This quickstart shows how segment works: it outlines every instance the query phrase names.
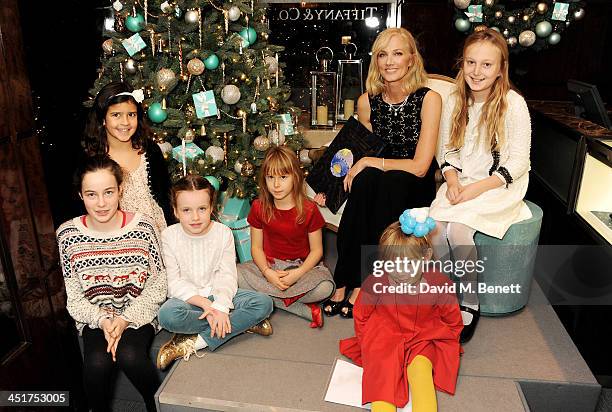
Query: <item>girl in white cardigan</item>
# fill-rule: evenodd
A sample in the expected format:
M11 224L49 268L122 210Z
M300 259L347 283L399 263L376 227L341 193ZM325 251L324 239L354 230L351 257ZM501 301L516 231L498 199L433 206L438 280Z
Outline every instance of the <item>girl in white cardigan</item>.
M167 270L169 300L163 304L159 312L159 319L161 327L178 334L160 348L157 359L157 368L164 369L179 357L188 358L194 351L207 347L214 350L235 336L248 330L264 335L272 334L271 326L267 320L273 308L272 300L267 295L254 291L238 289L235 249L231 228L211 220L216 198L214 189L208 180L196 175L188 175L173 185L171 196L174 212L180 223L168 227L162 234L162 248Z
M531 213L523 201L528 185L529 158L531 137L530 118L525 100L510 86L508 72L508 50L505 39L497 31L486 29L474 33L467 38L463 50L460 69L456 79L456 88L444 105L441 119L440 134L445 153L441 168L446 182L440 188L430 208L430 216L439 223L432 235L435 257L440 260L452 254L455 260L477 262L477 253L473 238L476 231L501 239L509 227L514 223L531 217ZM467 270L461 281L472 285L471 293L463 293L461 304L464 327L461 337L462 342L469 340L473 334L479 315L479 304L476 289L477 273L474 265L468 265L473 270Z

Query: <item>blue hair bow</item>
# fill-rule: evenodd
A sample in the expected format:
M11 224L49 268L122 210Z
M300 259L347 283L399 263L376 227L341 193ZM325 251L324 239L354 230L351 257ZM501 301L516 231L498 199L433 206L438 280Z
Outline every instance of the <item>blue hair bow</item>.
M428 216L430 208L424 207L420 208L406 209L399 218L400 225L402 232L408 235L413 235L416 237L423 237L430 233L435 228L436 224L435 220Z

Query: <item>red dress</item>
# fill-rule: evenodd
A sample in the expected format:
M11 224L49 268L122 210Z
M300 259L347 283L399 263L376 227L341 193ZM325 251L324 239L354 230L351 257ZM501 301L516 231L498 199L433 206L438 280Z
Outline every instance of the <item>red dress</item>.
M354 307L354 323L356 337L340 340L340 352L351 359L358 365L363 367L362 392L362 404L377 401L387 401L399 407L405 406L408 401L408 380L406 368L413 358L419 354L427 357L431 361L433 368L433 379L436 389L454 395L458 372L461 350L459 338L463 325L459 307L452 289L439 290L438 294L430 291L414 295L405 293L380 293L380 285L390 285L386 275L380 278L371 276L363 283L361 291ZM422 281L431 286L449 286L453 284L448 277L438 273L430 272L423 274ZM419 291L419 284L414 287Z

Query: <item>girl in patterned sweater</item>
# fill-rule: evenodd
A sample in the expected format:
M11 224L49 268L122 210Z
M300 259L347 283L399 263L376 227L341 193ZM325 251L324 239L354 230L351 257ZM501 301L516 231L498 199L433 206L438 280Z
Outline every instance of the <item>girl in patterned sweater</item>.
M88 159L77 173L75 184L88 213L63 223L56 232L67 295L67 308L83 338L84 348L83 377L88 400L93 411L107 410L113 372L115 368L121 369L143 396L148 411L155 411L154 394L160 384L155 368L148 356L148 349L155 333L157 313L166 296L166 276L155 228L151 219L144 215L119 210L118 206L121 193L122 173L120 166L108 157L99 155Z

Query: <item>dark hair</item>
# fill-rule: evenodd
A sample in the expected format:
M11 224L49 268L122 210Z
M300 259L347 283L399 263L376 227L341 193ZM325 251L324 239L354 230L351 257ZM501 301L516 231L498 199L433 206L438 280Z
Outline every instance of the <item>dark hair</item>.
M126 95L117 96L117 94L125 92L131 93L133 90L128 84L121 82L112 82L101 88L95 98L87 119L82 142L86 153L89 156L108 153L108 145L107 134L104 122L108 109L112 105L127 102L131 102L136 105L138 122L136 130L131 139L133 149L144 149L146 140L150 134L150 130L144 116L144 111L142 107L132 96Z
M172 185L171 192L171 203L174 209L177 206L176 202L179 191L190 191L207 190L208 192L211 204L211 210L214 215L216 212L216 191L210 182L206 179L199 175L193 174L188 174L180 179Z
M118 188L120 186L123 180L123 172L118 163L111 159L108 155L104 154L105 155L97 155L86 158L78 167L74 175L74 188L76 193L81 193L83 179L86 174L100 170L107 170L113 174L116 180Z

